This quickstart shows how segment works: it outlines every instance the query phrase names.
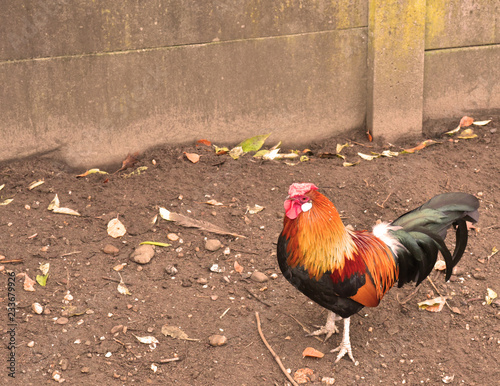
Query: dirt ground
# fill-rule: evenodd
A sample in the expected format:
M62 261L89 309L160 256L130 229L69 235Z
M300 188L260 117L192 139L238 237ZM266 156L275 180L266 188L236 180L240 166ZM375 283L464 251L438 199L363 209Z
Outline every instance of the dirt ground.
M248 154L235 161L227 155L215 155L212 148L201 145L175 148L158 148L141 155L135 167L110 176L95 174L76 179L79 172L49 158L30 159L0 164L0 202L13 197L12 203L0 207L1 301L1 383L25 385L55 384L58 376L67 384L248 385L284 385L288 382L257 332L256 311L260 316L263 333L292 376L299 369L310 368L313 372L311 384L357 384L443 384L489 385L500 380L500 303L486 304L487 287L500 293L500 253L490 257L495 246L500 249L500 117L495 117L489 125L473 128L479 138L451 141L443 135L433 138L440 143L414 153L360 162L357 166L345 167L341 158L320 158L321 153L335 153L337 143L350 143L342 152L350 163L360 159L356 153L387 150L397 151L415 146L417 142L393 144L369 142L361 135L334 139L311 145L310 161L291 165L283 161L262 161ZM419 287L392 288L377 308L366 308L352 317L351 340L358 367L346 358L335 364L336 354L328 352L341 341L338 334L325 343L303 331L324 323L327 313L300 294L280 274L276 259L276 242L282 226L284 200L291 182L314 182L335 204L347 223L358 229L370 229L378 219L389 221L441 192L462 191L476 195L481 200L481 217L476 230L471 230L468 249L449 283L438 270L431 275L436 288L427 280ZM160 207L216 225L246 238L220 235L158 219L152 223ZM170 242L172 246L157 248L151 262L142 265L130 260L130 254L143 241ZM460 313L453 313L447 306L437 313L419 310L416 303L439 295L448 296L449 307L457 307ZM24 290L25 273L34 280L42 263L51 263L46 287L35 283L33 292ZM17 305L15 319L9 321L8 302L9 271L16 275L14 292ZM117 215L128 231L122 238L111 238L107 232L107 223ZM55 213L46 209L57 193L61 206L79 211L81 217ZM8 377L9 342L15 338L15 380ZM164 325L183 331L191 340L162 335ZM322 359L303 358L302 353L308 345L326 354ZM213 334L226 336L227 344L213 347L208 340ZM206 239L218 239L223 246L215 251L206 250ZM198 164L188 161L182 152L201 154ZM269 280L257 283L251 276L254 271L264 273ZM131 295L118 292L120 274ZM160 342L153 346L136 339L153 336ZM259 204L265 209L252 215L247 209ZM117 248L115 255L102 252L108 244ZM32 310L36 301L45 310L39 315ZM147 166L147 170L125 177L139 166ZM29 191L29 184L40 179L45 182ZM452 129L458 122L448 122L441 131ZM280 139L271 136L265 144L271 146ZM212 199L224 205L212 206L205 203ZM171 242L166 235L174 233L179 239ZM210 271L215 263L222 272ZM126 263L120 272L113 268ZM22 259L21 264L7 261Z

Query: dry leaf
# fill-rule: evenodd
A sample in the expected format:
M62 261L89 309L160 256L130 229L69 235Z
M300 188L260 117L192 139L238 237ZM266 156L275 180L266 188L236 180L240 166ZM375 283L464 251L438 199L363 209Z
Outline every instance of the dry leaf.
M343 165L343 167L347 167L354 166L360 163L360 161L359 161L352 163L348 162L344 162Z
M80 213L72 209L68 208L58 207L60 208L55 208L53 209L53 213L64 214L77 216L81 216Z
M460 124L459 126L458 126L454 129L446 132L443 134L448 135L452 135L458 132L461 128Z
M216 155L221 155L225 154L229 152L229 149L226 147L219 147L215 145L212 146L214 146Z
M124 225L120 222L118 218L114 218L108 222L107 228L107 232L111 237L116 238L122 237L122 236L126 234L126 229Z
M470 129L466 129L456 138L463 139L470 139L477 138L477 134L474 133L473 129L469 128Z
M189 338L187 334L175 326L163 325L161 331L165 336L169 336L173 338L178 339L192 341L199 341L199 339L197 339Z
M190 153L184 152L184 154L188 160L192 162L193 163L197 163L199 161L200 157L201 156L195 153Z
M44 264L40 264L39 268L43 275L47 275L49 271L50 265L50 263L46 263Z
M36 282L36 281L30 278L29 277L25 272L24 274L24 282L23 287L25 291L34 292L35 290L34 286Z
M324 357L324 353L321 352L311 347L307 347L303 352L302 355L303 357L307 357L320 358Z
M244 152L241 146L237 146L229 151L229 155L234 159L237 160Z
M234 233L223 229L217 226L206 221L193 219L183 215L168 211L166 208L160 207L159 210L160 217L166 220L171 221L176 221L179 225L190 228L198 228L202 230L217 234L230 235L236 237L246 238L245 236Z
M0 185L0 190L2 190L5 186L5 184L1 184L3 185Z
M479 126L483 126L488 124L492 121L490 120L485 120L483 121L475 121L474 120L473 125Z
M140 337L133 334L139 342L140 342L144 344L148 344L148 345L152 344L156 344L161 343L153 336L148 336Z
M43 180L33 181L28 187L28 190L31 190L38 186L43 185L45 181Z
M446 301L446 298L441 296L436 298L428 300L418 303L418 306L420 310L424 310L424 309L431 312L440 312L442 309Z
M341 145L343 144L337 144L336 147L336 153L339 154L344 148L349 146L349 143L344 143L346 144Z
M234 263L234 267L235 271L241 274L243 271L243 266L241 266L236 260Z
M57 193L47 208L50 211L54 210L52 209L58 208L60 207L60 203Z
M3 206L10 204L13 200L14 199L7 199L5 200L1 202L0 201L0 205L4 205Z
M414 148L406 149L403 150L402 153L410 153L410 154L415 152L421 150L426 147L435 144L439 143L433 140L429 139L422 142L415 147Z
M487 288L487 294L485 298L486 302L488 305L492 303L494 299L496 299L498 295L497 294L497 293L490 288Z
M210 146L212 145L210 141L205 139L201 139L197 141L196 144L202 144L200 145Z
M471 125L474 121L474 119L470 117L466 116L465 116L461 118L459 126L462 127L467 127Z
M81 174L76 176L77 178L84 177L91 174L108 174L108 173L97 168L92 168L94 169L90 169L85 172Z
M128 295L132 295L125 284L121 275L118 272L118 274L120 277L120 282L117 287L118 292L121 294Z
M313 376L314 372L312 369L306 368L302 368L300 369L299 369L294 373L293 378L298 384L303 384L307 383L311 381L311 377Z
M115 173L133 167L137 162L139 153L137 152L133 154L128 154L126 158L122 163L122 164L121 168L116 171Z
M367 137L370 143L371 142L373 141L373 138L370 132L368 130L366 133L367 135Z
M253 207L247 206L246 210L247 209L246 213L255 214L260 212L266 208L257 204L256 203Z
M374 159L379 157L379 155L368 155L358 152L358 155L362 158L366 160L370 161Z

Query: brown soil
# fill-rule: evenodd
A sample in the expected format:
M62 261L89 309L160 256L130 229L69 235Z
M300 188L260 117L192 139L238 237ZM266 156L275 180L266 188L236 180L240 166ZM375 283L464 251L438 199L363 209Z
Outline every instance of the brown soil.
M414 153L362 162L355 167L343 167L341 158L318 158L319 152L335 152L335 144L345 142L347 138L334 138L324 143L312 145L312 160L291 166L281 161L261 161L246 155L238 160L216 155L207 147L159 148L142 155L137 166L148 166L146 172L124 178L132 169L109 176L95 174L79 179L63 165L46 157L0 164L0 201L13 197L14 201L0 208L0 253L6 260L23 259L22 263L1 263L2 346L0 378L21 385L53 384L52 373L59 371L66 384L284 385L287 381L258 334L255 313L259 312L266 339L292 374L304 367L314 371L312 384L320 384L323 377L335 378L335 384L440 384L454 376L452 384L487 385L500 380L500 308L484 303L488 287L500 293L500 253L488 259L494 247L500 248L500 136L498 116L489 125L475 129L480 138L455 142L443 137L435 139L443 142ZM307 335L299 323L310 329L325 322L326 313L294 289L279 273L275 251L277 238L282 226L283 204L290 183L307 181L317 184L345 216L345 222L359 229L370 228L377 219L390 220L441 192L462 191L477 195L481 201L479 229L472 230L467 251L451 281L445 284L442 273L432 273L438 292L426 279L415 294L413 285L391 290L377 308L364 310L352 317L351 340L358 367L346 358L334 365L335 354L328 352L341 341L338 334L325 343ZM190 217L210 222L247 238L218 235L160 220L153 226L151 222L161 206ZM16 273L16 379L7 378L9 331L7 304L8 270ZM181 236L168 247L158 247L150 263L140 266L128 257L142 241L167 242L169 232ZM439 314L419 310L416 303L439 294L449 296L449 305L461 311L455 314L445 307ZM352 147L343 150L350 162L359 159L355 153L386 150L389 145L372 143L352 137ZM50 274L45 288L36 283L34 292L24 291L22 272L35 279L40 264L50 262ZM118 216L128 230L126 235L116 240L106 234L108 220ZM46 209L57 192L62 206L80 211L81 217L52 213ZM161 334L165 324L181 328L192 340L180 340ZM113 268L122 262L127 264L120 273L133 295L121 295L117 289L119 275ZM302 358L302 352L309 345L327 354L322 359ZM205 239L220 239L224 247L212 253L205 249ZM215 333L228 338L225 346L211 347L208 338ZM256 270L265 273L271 280L259 284L248 277ZM159 342L154 349L135 338L154 335ZM193 164L183 156L183 151L201 154L200 162ZM38 302L51 313L38 315L32 311L32 303ZM105 254L102 249L110 243L120 251L115 255ZM266 207L258 214L245 213L256 204ZM41 178L45 183L29 191L28 184ZM64 312L69 313L67 325L55 322ZM417 143L401 143L390 148L396 151ZM211 198L225 205L212 207L205 203ZM215 262L225 271L220 273L209 271ZM242 274L235 272L235 260L244 268ZM173 265L179 271L174 276L165 271ZM177 361L161 363L162 359L179 357ZM69 290L73 300L64 300ZM405 304L399 303L411 295Z

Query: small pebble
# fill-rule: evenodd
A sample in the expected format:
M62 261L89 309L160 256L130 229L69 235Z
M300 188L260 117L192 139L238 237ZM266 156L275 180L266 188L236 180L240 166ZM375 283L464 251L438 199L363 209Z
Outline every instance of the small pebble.
M89 373L90 371L89 367L85 367L81 368L81 373Z
M484 274L480 273L474 273L473 275L474 279L479 280L486 280L486 276Z
M67 370L69 363L67 359L62 359L59 364L61 365L61 369L64 371Z
M200 278L195 281L199 284L204 285L208 283L208 280L205 278Z
M130 258L137 263L142 264L146 264L150 262L154 255L155 251L154 247L151 245L140 245L131 253Z
M175 241L179 240L179 236L177 234L173 233L169 233L167 236L167 238L171 241Z
M29 341L31 342L27 343L27 346L31 348L34 347L35 342L33 341Z
M34 303L33 302L32 307L33 312L39 315L43 313L43 306L38 303Z
M110 244L107 244L103 249L103 251L105 254L116 255L119 253L119 249L116 247Z
M217 335L211 335L209 338L209 343L210 345L215 347L218 346L222 346L226 344L227 343L227 339L225 336L215 334Z
M265 282L269 280L267 276L263 273L258 271L254 271L250 277L250 279L256 282L263 283L261 282Z
M165 267L165 272L170 275L173 276L177 274L178 273L178 269L173 265L167 265L169 266Z
M64 317L61 317L56 320L56 323L60 325L64 325L68 323L69 322L68 318Z
M205 244L205 249L209 250L210 251L216 251L221 248L222 245L220 241L216 239L208 239Z

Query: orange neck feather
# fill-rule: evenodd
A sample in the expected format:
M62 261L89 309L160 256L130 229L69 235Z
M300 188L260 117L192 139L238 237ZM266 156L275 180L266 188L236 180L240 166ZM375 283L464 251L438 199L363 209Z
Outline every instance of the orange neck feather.
M289 254L288 263L291 267L300 266L306 267L311 277L318 279L326 272L337 270L343 271L346 259L353 260L357 248L350 231L345 228L335 207L327 198L317 191L310 191L309 195L313 204L312 208L306 212L302 212L294 221L285 217L284 224L284 234L289 238L288 249Z

